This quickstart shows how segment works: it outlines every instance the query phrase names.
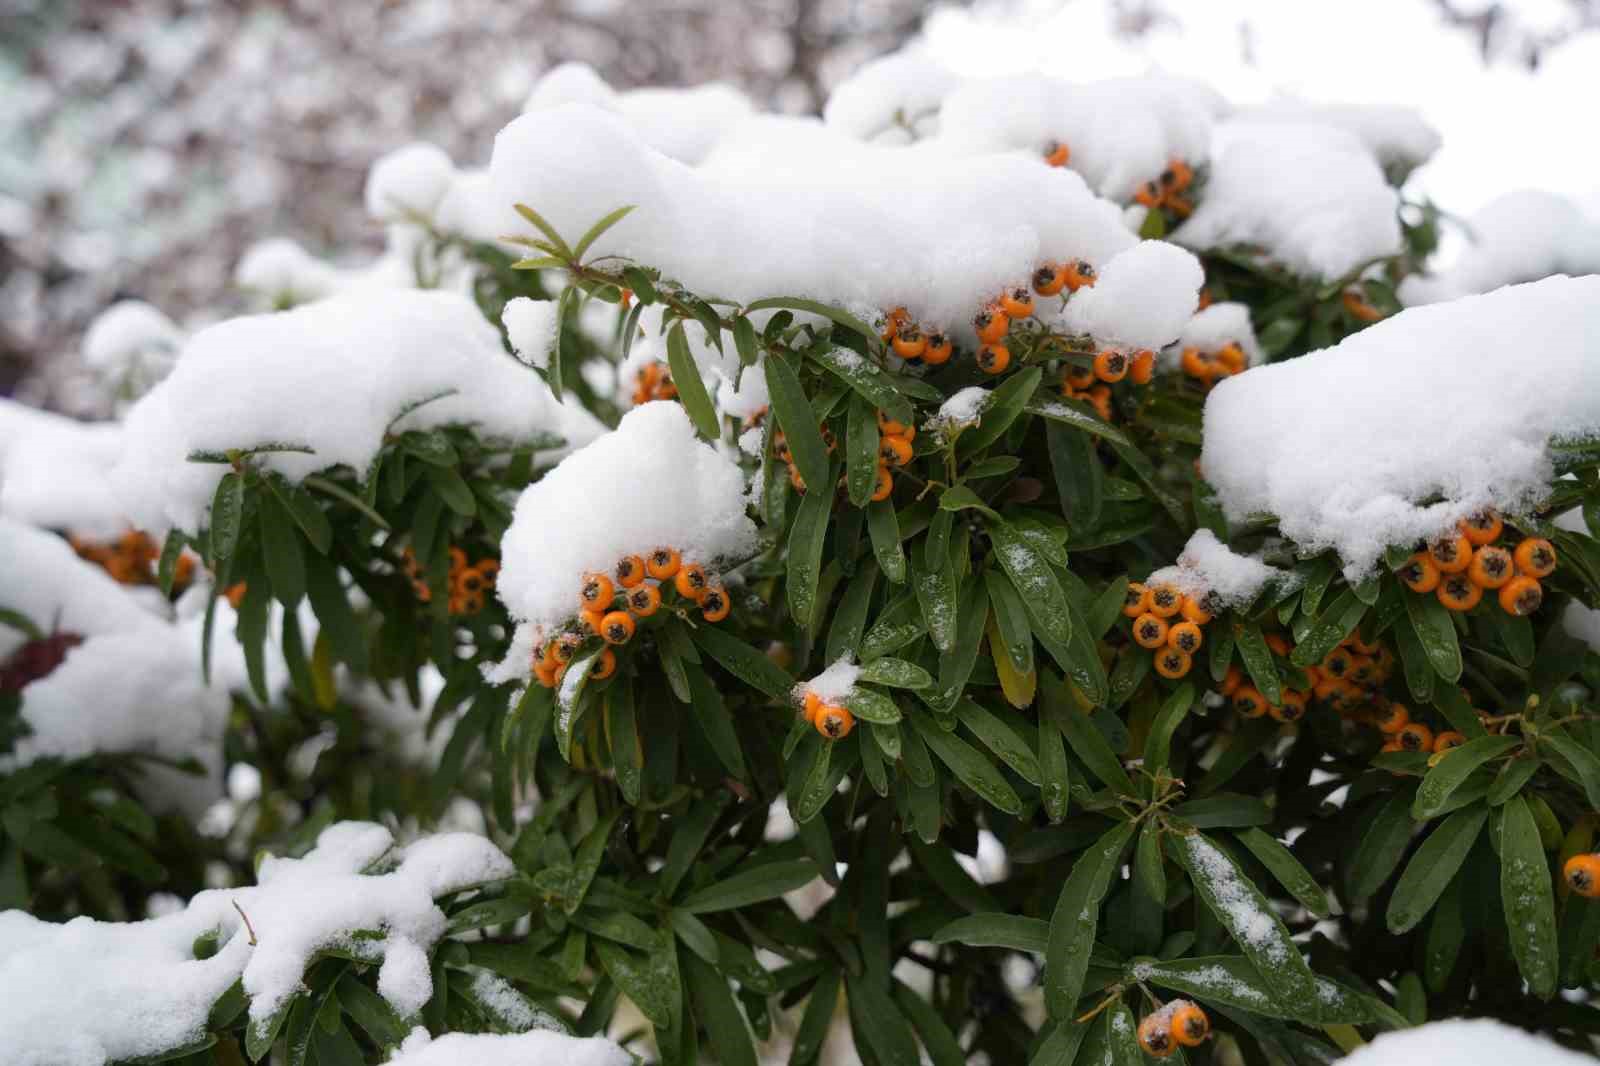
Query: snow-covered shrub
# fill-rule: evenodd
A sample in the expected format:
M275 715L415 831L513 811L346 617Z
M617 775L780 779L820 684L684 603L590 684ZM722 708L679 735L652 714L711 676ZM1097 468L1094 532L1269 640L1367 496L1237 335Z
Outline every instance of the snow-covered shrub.
M319 261L287 243L262 244L237 275L268 311L194 331L116 425L93 428L0 407L0 606L17 633L1 649L0 913L0 1039L20 1062L530 1063L860 1062L1290 1063L1419 1061L1463 1042L1564 1053L1488 1021L1400 1030L1459 1015L1504 1020L1581 1049L1597 1038L1600 930L1600 653L1593 641L1600 598L1600 277L1585 275L1592 224L1526 193L1487 213L1458 264L1434 263L1441 215L1399 185L1438 140L1407 111L1297 102L1239 113L1205 87L1164 78L959 80L906 53L847 80L822 121L761 115L728 89L616 93L582 67L558 67L501 133L485 170L410 144L374 167L365 199L388 244L368 266Z

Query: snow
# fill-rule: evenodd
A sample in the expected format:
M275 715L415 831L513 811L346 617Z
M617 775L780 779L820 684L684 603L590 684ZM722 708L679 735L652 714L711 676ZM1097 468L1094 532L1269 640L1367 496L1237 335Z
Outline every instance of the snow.
M183 332L162 312L144 301L124 300L112 305L95 317L84 337L82 352L85 364L103 376L122 377L132 372L143 371L157 378L169 368L183 339Z
M938 131L938 113L945 98L961 83L959 78L937 61L917 50L903 50L864 63L832 90L822 111L823 122L849 136L862 141L906 141Z
M1196 873L1206 880L1217 904L1226 914L1225 924L1236 939L1264 952L1273 962L1285 961L1287 949L1277 933L1277 925L1272 915L1258 906L1257 897L1246 880L1242 879L1232 862L1199 834L1174 838L1187 849Z
M1545 445L1551 436L1592 434L1600 429L1600 376L1593 371L1594 338L1600 331L1600 277L1557 277L1441 304L1407 309L1320 352L1228 378L1214 389L1206 404L1202 466L1230 520L1262 512L1276 514L1280 530L1304 551L1336 548L1351 579L1367 574L1388 544L1407 544L1441 534L1459 519L1488 507L1515 514L1548 489L1553 472Z
M548 1031L536 1031L514 1034L471 1034L451 1033L432 1039L424 1028L418 1027L408 1036L395 1056L388 1060L386 1066L529 1066L536 1063L540 1066L627 1066L635 1060L618 1045L602 1037L581 1038Z
M1174 565L1155 571L1144 582L1151 587L1171 585L1185 595L1198 599L1208 595L1225 608L1242 606L1250 602L1268 585L1293 579L1293 574L1266 564L1257 556L1246 556L1235 553L1209 529L1198 529L1190 538Z
M386 222L407 221L418 218L425 220L433 217L454 179L454 166L448 154L436 146L425 142L414 142L392 151L378 159L369 170L364 192L366 211L374 219Z
M582 431L581 423L557 408L541 380L506 355L497 332L465 297L437 291L394 290L345 294L288 311L237 318L203 330L187 343L173 373L128 412L126 453L114 473L131 509L144 500L164 500L161 514L136 513L142 524L197 527L226 465L187 462L191 452L290 445L312 452L266 452L256 461L295 480L339 464L364 473L390 432L471 423L483 436L522 439L542 429Z
M738 376L737 387L730 378L720 377L716 393L717 407L726 415L743 420L753 419L764 411L770 404L770 397L762 363L759 361Z
M1412 1066L1417 1063L1447 1063L1454 1066L1591 1066L1592 1058L1492 1019L1446 1019L1411 1028L1381 1033L1371 1042L1337 1061L1340 1066Z
M1081 289L1069 299L1059 319L1068 331L1091 334L1097 343L1133 349L1158 349L1175 339L1194 313L1205 275L1197 259L1188 251L1163 241L1144 241L1115 256L1102 266L1094 287Z
M159 1053L192 1042L203 1033L210 1007L235 980L242 980L253 1024L269 1017L301 989L303 973L317 951L331 947L368 950L379 965L378 989L403 1017L415 1013L432 994L426 953L444 932L446 917L433 902L436 897L512 875L512 863L486 839L466 834L439 834L399 850L397 867L383 874L364 873L391 854L395 843L388 830L375 824L346 822L327 827L304 859L266 857L258 868L258 887L204 891L175 913L139 922L107 923L81 917L65 924L45 923L19 911L0 912L0 1021L10 1061L18 1066L90 1066ZM195 939L216 932L220 948L208 959L193 958ZM375 939L353 939L358 930L380 933Z
M1356 136L1325 124L1236 120L1220 125L1209 177L1193 215L1174 231L1173 240L1200 251L1248 244L1293 273L1322 280L1341 277L1371 259L1397 254L1402 240L1397 219L1398 195L1388 184L1375 158Z
M856 683L862 671L848 652L830 665L821 673L796 687L815 695L828 704L839 704L853 694Z
M0 515L0 606L20 613L46 632L56 630L88 636L144 630L158 621L101 567L79 558L66 540L9 516ZM26 639L16 629L0 625L0 660L8 656Z
M1467 246L1448 269L1433 276L1409 276L1399 287L1399 297L1408 305L1432 303L1562 273L1575 275L1600 273L1600 219L1589 217L1574 202L1561 196L1531 188L1505 193L1466 219Z
M937 431L947 431L953 428L977 423L991 399L991 391L981 386L968 386L959 390L944 401L937 413L925 424L925 428Z
M971 314L1008 284L1024 283L1041 259L1081 257L1097 266L1133 243L1116 206L1096 198L1076 175L1020 154L975 156L931 167L916 149L871 148L817 126L814 137L841 150L795 152L779 162L771 153L737 152L713 168L689 169L654 150L619 117L591 106L571 104L524 114L496 138L488 199L501 234L528 230L511 207L517 201L535 207L562 235L574 240L607 212L631 203L636 209L595 241L590 257L623 256L658 268L692 290L746 303L776 294L808 297L846 307L883 309L902 305L925 326L969 334Z
M1439 132L1413 107L1376 104L1332 103L1313 102L1292 97L1281 97L1240 112L1238 118L1311 123L1337 128L1357 137L1383 166L1408 169L1428 161L1443 143Z
M1573 600L1564 608L1561 618L1562 628L1570 635L1577 638L1587 644L1591 650L1600 653L1600 611Z
M332 294L340 285L339 270L315 258L295 241L285 238L268 238L251 246L240 259L235 269L234 282L242 289L255 293L270 306L287 306L321 298Z
M506 329L512 347L519 359L542 370L548 368L558 337L560 322L558 302L553 300L536 300L526 297L517 297L508 302L502 312L501 320Z
M1175 366L1183 348L1195 348L1203 352L1214 354L1231 343L1237 343L1247 356L1247 366L1253 366L1266 361L1254 331L1248 305L1238 302L1224 301L1212 304L1196 312L1183 329L1176 344L1170 352L1169 361Z
M122 427L115 423L86 423L30 408L0 397L0 513L35 526L63 529L105 540L124 532L129 524L110 473L125 448Z
M514 617L535 627L554 625L576 614L581 576L590 572L611 573L619 558L646 554L660 546L676 548L684 559L710 568L749 555L756 546L757 530L746 514L744 476L734 461L697 437L682 406L674 402L654 400L624 414L616 430L575 451L521 494L502 544L502 570L495 590ZM527 662L514 651L510 661L525 671Z

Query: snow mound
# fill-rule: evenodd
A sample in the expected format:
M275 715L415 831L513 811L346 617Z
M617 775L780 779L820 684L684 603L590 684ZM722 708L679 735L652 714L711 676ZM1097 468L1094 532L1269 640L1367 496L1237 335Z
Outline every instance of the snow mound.
M1371 1042L1337 1061L1338 1066L1412 1066L1419 1063L1448 1063L1455 1066L1592 1066L1594 1059L1491 1019L1450 1019L1381 1034Z
M1182 330L1175 350L1192 347L1208 353L1214 353L1235 342L1246 354L1249 366L1264 362L1265 358L1255 334L1248 305L1239 302L1225 301L1213 304L1195 313Z
M334 293L342 283L339 269L313 256L295 241L285 238L270 238L253 244L241 258L235 269L235 285L256 295L270 306L290 306L323 298Z
M66 540L8 516L0 516L0 606L22 614L43 631L58 630L87 636L133 631L156 625L158 620L103 569L78 557ZM0 660L8 656L26 639L11 626L0 626Z
M385 1066L528 1066L537 1062L541 1066L627 1066L635 1060L618 1045L602 1037L579 1038L552 1031L536 1031L514 1034L471 1034L453 1033L431 1038L425 1029L419 1027L412 1031L394 1057Z
M1572 200L1552 193L1529 189L1507 193L1490 202L1467 220L1469 244L1449 269L1433 277L1412 276L1400 284L1399 295L1407 305L1431 303L1560 274L1600 274L1600 219L1589 218Z
M1200 251L1246 244L1296 274L1323 279L1339 278L1371 259L1398 253L1402 237L1397 219L1398 193L1388 185L1375 157L1356 136L1327 125L1238 120L1219 126L1210 174L1193 215L1174 232L1175 241Z
M86 423L31 408L0 397L0 514L40 527L63 529L102 539L119 535L129 527L110 474L124 450L122 427L115 423Z
M6 1034L8 1061L23 1066L91 1066L155 1054L193 1042L203 1034L211 1005L237 980L242 980L252 1021L266 1019L301 989L303 972L316 952L328 946L366 952L379 962L378 990L404 1016L419 1010L432 994L427 952L444 932L446 921L434 898L511 875L512 863L485 838L459 833L424 838L400 850L396 868L380 875L362 872L389 858L395 843L387 828L348 821L325 828L312 851L300 859L268 857L260 865L257 887L204 891L178 912L146 921L112 924L81 917L65 924L44 923L18 910L0 913L0 1028ZM195 940L209 934L217 934L218 950L207 959L194 958Z
M435 145L415 141L378 158L369 171L364 192L365 207L369 216L379 221L394 222L432 218L454 179L454 165L449 155Z
M162 312L150 304L136 300L124 300L113 304L95 317L85 335L82 347L83 362L99 377L137 394L169 372L184 338L183 331Z
M1442 138L1438 131L1424 120L1416 109L1404 106L1344 103L1317 103L1285 97L1242 111L1239 118L1273 121L1305 122L1334 127L1353 135L1362 142L1382 166L1409 169L1426 162L1441 146Z
M1251 601L1268 585L1294 578L1292 574L1266 564L1258 557L1241 555L1234 552L1209 529L1199 529L1192 535L1174 565L1155 571L1144 582L1151 587L1168 585L1197 600L1208 596L1223 608L1241 606Z
M1335 548L1352 580L1368 573L1386 546L1436 536L1462 517L1490 506L1514 514L1547 491L1553 474L1546 444L1550 437L1600 432L1600 374L1595 373L1595 337L1600 334L1600 276L1580 278L1558 277L1440 304L1406 310L1326 349L1292 361L1254 368L1217 386L1206 403L1202 465L1230 520L1264 511L1276 515L1281 531L1305 550Z
M797 686L802 695L807 692L812 693L828 704L840 704L852 695L862 670L850 654L842 656L821 673Z
M197 528L225 465L187 462L190 453L286 446L311 450L262 453L262 465L294 479L340 464L364 472L390 432L469 423L487 436L520 439L569 421L537 376L506 355L498 334L469 300L451 293L411 290L346 294L284 312L236 318L199 332L186 346L172 374L130 410L127 421L127 450L114 475L132 508L142 500L166 500L165 516L139 516L144 524Z
M913 155L917 149L872 149L820 128L817 136L852 149L839 155L809 152L781 167L745 154L712 170L688 168L653 149L620 118L592 106L569 105L527 113L499 132L491 164L490 197L502 234L527 231L512 204L528 203L571 241L616 207L632 204L637 209L595 241L590 256L622 256L653 266L696 291L743 302L776 295L802 296L867 311L904 305L925 327L969 330L972 313L1007 285L1025 282L1040 260L1082 257L1097 266L1135 242L1114 205L1097 199L1077 176L1022 155L984 156L888 172L875 163L886 156Z
M560 323L558 302L553 300L536 300L526 297L516 297L507 303L502 312L501 320L506 329L513 350L521 361L542 369L548 368L557 340Z
M961 79L942 64L919 51L909 50L886 55L865 63L832 90L823 110L823 123L854 139L871 142L901 143L937 132L939 111L946 97L960 84Z
M697 437L682 407L674 402L648 402L626 413L616 430L573 453L521 494L502 544L502 566L496 591L514 617L534 627L551 626L577 614L582 575L591 572L611 573L619 559L667 546L708 567L748 555L756 546L757 530L746 514L744 475L734 461Z
M1186 250L1162 241L1144 241L1114 256L1100 270L1095 286L1074 293L1059 317L1066 331L1091 334L1098 343L1135 349L1159 349L1176 338L1195 312L1205 273L1197 259Z

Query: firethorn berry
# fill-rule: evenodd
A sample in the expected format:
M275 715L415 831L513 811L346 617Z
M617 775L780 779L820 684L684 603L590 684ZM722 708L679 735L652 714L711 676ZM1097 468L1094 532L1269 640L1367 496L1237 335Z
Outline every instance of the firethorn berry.
M1168 646L1191 656L1199 650L1203 642L1203 634L1200 626L1190 621L1182 621L1170 627L1167 638Z
M578 628L583 637L598 636L600 632L600 624L606 612L601 609L580 611Z
M1280 633L1269 633L1264 636L1264 642L1270 651L1279 656L1286 656L1290 654L1291 649L1286 639Z
M882 340L886 343L891 342L898 333L901 326L909 320L909 315L906 308L902 306L895 308L887 313L882 333Z
M930 366L937 366L948 362L953 352L953 344L947 335L941 331L927 335L927 345L922 354L923 362Z
M1191 1003L1184 1003L1171 1014L1171 1030L1174 1037L1180 1044L1190 1047L1199 1046L1209 1036L1210 1030L1209 1017L1198 1005Z
M615 672L617 664L617 658L613 650L608 647L602 650L590 672L589 679L593 681L603 680L609 677Z
M1217 351L1214 357L1217 363L1231 374L1241 373L1247 367L1247 358L1241 346L1235 342L1229 342Z
M778 458L787 462L791 459L791 451L787 443L786 435L781 430L774 433L773 438L773 449L774 453Z
M1088 399L1101 419L1110 422L1113 418L1110 387L1101 383L1091 388L1088 393Z
M1518 575L1499 590L1498 599L1500 606L1507 613L1521 618L1536 612L1542 602L1542 587L1536 578L1525 575Z
M1401 581L1414 592L1423 593L1435 591L1441 579L1440 569L1426 553L1416 553L1396 572Z
M584 575L580 591L580 599L585 607L591 609L609 607L614 595L614 586L608 577L598 572Z
M1381 745L1379 751L1381 753L1389 753L1398 752L1404 750L1396 739L1391 738Z
M1267 713L1269 705L1264 695L1252 685L1242 685L1232 693L1231 701L1234 711L1247 718L1258 718Z
M1435 753L1441 753L1462 745L1466 739L1463 733L1451 730L1447 730L1440 733L1435 736L1432 749Z
M552 642L548 653L555 664L564 664L571 661L582 641L581 637L576 633L562 633Z
M660 580L672 578L678 573L681 563L680 553L675 549L663 547L653 550L646 560L646 569L650 576Z
M1274 719L1282 722L1289 723L1297 721L1304 716L1306 709L1306 700L1304 695L1293 690L1285 689L1282 693L1281 704L1269 706L1269 712Z
M1465 571L1470 564L1473 553L1471 543L1463 536L1458 534L1454 536L1447 536L1428 544L1428 555L1442 574L1452 574Z
M416 581L413 585L415 595L420 602L426 604L431 603L432 593L431 587L425 581ZM233 590L232 587L225 593L232 604L234 601ZM242 592L238 598L242 600Z
M450 568L452 571L461 569L466 566L466 556L464 551L458 547L451 547L448 552L450 563Z
M879 450L879 460L888 466L897 467L902 466L911 461L913 454L912 444L906 438L887 435L880 437Z
M1205 596L1193 597L1184 595L1181 602L1180 612L1186 620L1200 626L1207 624L1212 620L1213 614L1208 608Z
M902 327L891 343L895 354L904 359L911 360L919 359L924 353L927 347L927 339L916 326L913 324Z
M483 578L486 587L493 587L497 580L497 576L500 569L500 564L498 560L491 558L486 558L479 561L475 568Z
M600 635L607 643L615 645L626 643L634 635L636 624L633 617L627 611L611 611L602 618L599 629Z
M979 349L976 359L978 368L985 373L995 375L1003 372L1009 366L1010 358L1009 350L1003 345L991 343L985 345Z
M1475 547L1490 544L1498 538L1503 530L1503 521L1493 510L1485 510L1462 520L1457 524L1460 530Z
M464 597L458 594L452 594L447 601L447 607L450 614L461 614L466 612Z
M848 735L854 726L854 717L846 708L835 705L824 704L818 712L815 719L816 728L819 733L830 740L838 740Z
M1127 376L1129 368L1129 359L1125 353L1112 349L1105 349L1095 356L1093 368L1096 376L1103 382L1112 383L1120 381Z
M1155 649L1165 646L1169 625L1161 618L1151 613L1144 613L1133 620L1132 631L1135 642L1146 649Z
M1027 286L1017 286L1005 292L1000 298L1000 308L1012 319L1018 319L1030 317L1034 312L1034 297Z
M674 585L680 595L697 602L702 599L710 581L703 567L694 563L683 564L674 578Z
M1361 636L1358 629L1348 637L1345 642L1356 652L1370 656L1378 654L1381 649L1381 644L1377 641L1366 641Z
M979 311L973 320L973 326L981 343L988 344L996 343L1004 337L1009 329L1010 319L998 305L990 305Z
M1203 380L1208 380L1215 375L1215 365L1213 357L1197 348L1191 347L1183 349L1180 359L1180 367L1187 374L1192 377Z
M701 601L702 612L705 620L711 622L717 622L727 617L731 608L731 602L725 590L719 585L709 585Z
M533 666L533 673L536 679L543 687L550 688L555 686L556 668L542 662Z
M1070 158L1070 148L1065 142L1057 141L1051 141L1045 147L1045 160L1048 166L1061 167L1066 166Z
M799 493L804 494L806 491L806 484L797 467L789 466L789 477L791 484Z
M1187 162L1181 159L1174 159L1169 162L1168 169L1162 174L1163 184L1167 183L1169 175L1171 179L1171 187L1179 191L1184 191L1191 185L1193 178L1193 170Z
M1435 593L1440 602L1451 611L1463 612L1472 610L1482 600L1483 588L1473 583L1464 573L1454 573L1444 577Z
M1417 722L1409 722L1394 735L1403 750L1414 752L1424 752L1431 751L1434 740L1433 732L1428 726Z
M1083 287L1092 287L1097 279L1097 273L1094 267L1085 260L1079 259L1066 265L1065 269L1067 280L1067 287L1069 291L1074 292Z
M1499 589L1514 577L1514 563L1511 553L1504 549L1493 545L1480 546L1475 552L1466 574L1472 583L1484 589Z
M1178 614L1182 605L1182 595L1176 588L1166 585L1152 587L1150 591L1151 599L1150 612L1160 618L1166 619Z
M658 609L660 602L660 592L656 586L647 584L641 584L627 591L625 595L628 610L640 618L649 617Z
M819 435L823 442L828 453L831 454L836 450L836 439L834 433L825 423L819 426Z
M1144 348L1135 353L1130 362L1130 381L1136 385L1148 385L1153 378L1155 366L1155 357L1154 352Z
M1066 269L1059 263L1050 262L1042 265L1035 270L1032 279L1032 284L1035 292L1043 296L1057 295L1067 284Z
M814 725L817 716L820 712L823 705L821 697L816 693L808 689L804 696L802 713L806 721Z
M1368 685L1374 683L1377 679L1377 663L1369 656L1354 653L1351 658L1351 664L1346 676L1348 680L1358 685Z
M1381 312L1369 302L1358 292L1352 289L1346 289L1341 296L1341 301L1344 308L1351 316L1362 322L1373 322L1382 317Z
M1388 734L1396 734L1410 722L1409 712L1405 705L1398 703L1391 703L1388 708L1376 721L1377 728L1382 732Z
M1229 664L1223 678L1218 684L1218 691L1225 696L1231 696L1244 684L1244 674L1236 664Z
M1587 898L1594 898L1600 895L1600 855L1592 854L1579 854L1568 859L1563 868L1563 879L1571 890L1578 895Z
M893 478L886 465L881 464L877 467L873 491L869 497L872 502L879 502L886 499L893 493Z
M1341 713L1349 711L1356 707L1365 697L1364 691L1352 682L1345 680L1337 680L1332 683L1331 690L1326 698L1332 707Z
M911 428L907 425L894 420L880 409L877 413L877 424L881 434L889 436L905 436Z
M1153 208L1160 204L1163 198L1163 193L1157 181L1153 180L1144 183L1139 187L1134 196L1135 202L1146 207Z
M1124 616L1135 618L1148 611L1150 600L1150 593L1146 586L1137 582L1131 582L1127 588L1122 612Z
M1169 1027L1169 1019L1165 1012L1158 1012L1146 1016L1141 1022L1138 1029L1138 1042L1141 1049L1148 1055L1154 1058L1166 1058L1171 1056L1177 1048Z
M1518 544L1513 554L1516 567L1520 574L1535 578L1544 578L1555 570L1557 563L1557 556L1554 548L1549 541L1542 538L1528 538Z
M615 569L617 583L624 589L630 589L639 585L645 580L646 572L644 559L636 555L628 555L619 560Z
M1168 647L1161 650L1156 654L1154 664L1157 673L1169 679L1177 679L1186 675L1192 667L1192 655L1174 647Z
M456 584L459 590L463 595L480 594L484 587L483 576L475 567L462 572Z
M1087 389L1095 383L1097 379L1093 366L1073 363L1067 365L1064 375L1064 381L1069 387L1079 390Z

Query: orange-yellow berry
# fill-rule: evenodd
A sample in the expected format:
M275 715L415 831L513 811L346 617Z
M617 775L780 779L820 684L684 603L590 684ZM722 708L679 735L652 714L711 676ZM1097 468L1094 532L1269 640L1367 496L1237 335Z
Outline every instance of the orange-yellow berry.
M1475 546L1491 544L1499 537L1503 530L1503 521L1493 510L1487 510L1459 521L1458 526L1464 536Z
M1541 538L1527 538L1518 544L1513 554L1516 567L1520 574L1535 578L1545 578L1556 569L1557 557L1555 550L1548 540Z
M1198 651L1203 642L1203 634L1200 626L1190 621L1183 621L1171 626L1168 632L1167 643L1169 647L1191 655Z
M1133 620L1132 631L1135 642L1146 649L1155 649L1165 646L1169 626L1166 621L1152 613L1144 613Z
M627 591L625 595L628 610L638 617L648 617L656 612L660 603L660 592L656 586L648 584L641 584Z
M632 615L625 611L612 611L603 616L599 629L602 639L610 644L617 645L625 643L634 635L636 624Z
M986 374L995 375L1002 373L1008 368L1011 356L1009 350L1003 345L996 343L988 343L979 349L976 358L978 368Z
M639 585L645 580L646 572L645 561L637 555L628 555L619 560L615 569L617 583L625 589L630 589Z
M731 602L725 590L719 585L709 585L701 600L702 613L705 620L711 622L717 622L727 617L731 608Z
M1563 866L1563 878L1570 889L1578 895L1587 898L1594 898L1600 895L1600 855L1588 853L1572 856Z
M703 567L694 563L687 563L680 567L674 579L674 586L679 594L698 603L703 597L709 583L708 577Z
M651 577L663 580L675 577L681 565L680 553L675 549L663 547L653 550L647 559L646 564L647 571Z
M1464 536L1458 534L1454 536L1447 536L1433 542L1428 547L1428 555L1443 575L1464 572L1470 564L1473 552L1471 542Z
M1148 588L1141 583L1131 582L1127 588L1122 612L1125 617L1135 618L1149 610L1150 596Z
M1500 606L1506 613L1523 618L1537 611L1542 602L1542 587L1536 578L1525 575L1518 575L1499 590L1498 599Z
M1401 581L1414 592L1423 593L1434 591L1438 586L1442 576L1440 570L1430 557L1424 553L1416 553L1396 572Z
M1463 573L1454 573L1444 576L1435 593L1440 602L1448 609L1459 612L1471 611L1482 600L1483 589L1474 583Z

